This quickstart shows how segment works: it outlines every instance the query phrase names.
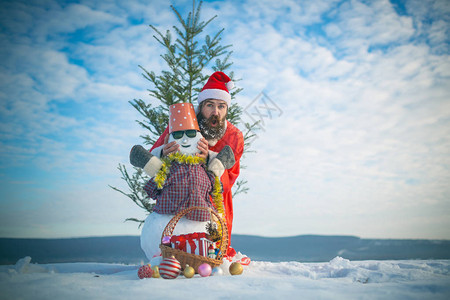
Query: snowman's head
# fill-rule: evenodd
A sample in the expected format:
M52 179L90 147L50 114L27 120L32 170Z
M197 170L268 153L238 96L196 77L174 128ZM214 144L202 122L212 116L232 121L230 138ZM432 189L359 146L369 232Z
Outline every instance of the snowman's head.
M192 130L187 130L175 131L170 134L168 143L174 141L180 146L179 151L180 153L190 155L194 155L200 152L198 148L197 149L198 141L203 137L200 132L194 129L190 129Z

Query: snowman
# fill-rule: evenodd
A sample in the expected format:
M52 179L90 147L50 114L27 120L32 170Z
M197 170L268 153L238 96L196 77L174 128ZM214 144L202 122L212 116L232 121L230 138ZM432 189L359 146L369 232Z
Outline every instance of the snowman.
M220 203L211 203L211 196L221 193L221 185L216 183L225 170L232 167L235 163L233 151L227 145L219 154L210 153L208 162L196 155L199 151L197 145L202 136L199 129L193 105L189 103L179 103L169 106L169 143L174 141L180 146L178 152L170 154L166 157L160 158L152 154L139 145L134 146L130 153L130 162L133 166L142 168L145 173L151 177L144 188L149 197L156 200L153 211L146 219L141 232L141 247L152 265L158 265L161 259L161 252L159 247L164 228L177 213L189 207L198 206L212 209L216 211ZM194 210L180 219L173 231L173 235L201 232L205 232L205 227L210 218L210 212L203 210Z

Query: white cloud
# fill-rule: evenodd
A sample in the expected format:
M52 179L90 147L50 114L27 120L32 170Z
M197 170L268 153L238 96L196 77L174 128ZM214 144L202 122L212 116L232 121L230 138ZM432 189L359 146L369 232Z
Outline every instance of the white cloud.
M449 209L448 190L444 183L449 177L448 140L448 105L442 96L449 93L443 82L448 82L448 75L441 75L443 65L448 66L448 56L435 56L428 45L420 43L405 44L415 35L411 17L399 17L388 3L382 1L367 5L354 1L337 8L335 17L341 21L325 27L333 32L334 43L345 50L342 54L331 45L316 42L315 38L284 36L270 24L263 23L258 29L258 20L254 20L246 27L236 26L234 30L240 38L238 45L245 46L244 55L238 57L238 65L242 66L244 93L248 104L261 88L284 110L281 118L267 121L266 131L261 133L253 147L259 150L248 163L248 169L243 172L249 180L252 189L244 202L237 205L237 224L234 228L239 232L256 233L248 228L259 228L268 235L307 233L345 232L360 235L380 236L376 231L396 237L437 236L431 233L438 229L436 223L429 222L428 229L418 229L416 222L432 209L438 215ZM257 220L256 215L264 215L264 211L271 211L275 215L283 216L283 223L275 218L268 224L266 218ZM384 45L388 47L368 53L370 45ZM373 222L364 223L366 217L369 221L382 220L388 215L382 226ZM411 220L399 224L395 215ZM256 210L254 216L244 217L252 210ZM299 210L292 209L293 203L299 203ZM449 235L446 230L438 230L439 234ZM298 69L308 72L301 76ZM267 36L267 43L260 42ZM299 221L304 228L297 228ZM312 223L301 222L306 219Z
M412 24L412 18L398 15L389 1L384 0L371 2L367 4L357 1L353 1L347 2L340 7L338 13L337 24L344 29L345 39L356 40L364 39L370 45L385 45L389 43L399 43L407 41L413 35L414 31Z
M111 24L124 25L125 20L123 18L115 16L103 11L96 11L87 6L79 4L69 4L67 6L61 7L56 5L49 10L44 10L35 12L33 8L32 14L37 26L32 26L32 35L36 35L38 40L42 41L46 38L53 38L60 34L72 34L81 29L84 29L89 26L95 26L99 28L103 27L106 28L111 26Z

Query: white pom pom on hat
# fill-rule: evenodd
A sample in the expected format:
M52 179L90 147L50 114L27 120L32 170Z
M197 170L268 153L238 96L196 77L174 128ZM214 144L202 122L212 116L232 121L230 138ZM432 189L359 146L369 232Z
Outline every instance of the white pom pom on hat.
M228 90L228 91L234 88L235 86L234 87L234 82L230 80L230 81L226 83L226 87Z
M228 76L223 72L217 71L212 74L209 78L207 82L202 89L198 96L198 106L202 102L207 99L213 99L222 100L226 102L229 107L231 103L231 96L229 92L233 87L234 89L234 84Z

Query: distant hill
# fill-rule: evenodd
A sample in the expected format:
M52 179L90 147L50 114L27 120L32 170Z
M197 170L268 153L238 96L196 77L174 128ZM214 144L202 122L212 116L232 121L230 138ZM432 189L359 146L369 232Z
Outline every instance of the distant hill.
M352 260L377 260L420 259L450 259L450 240L420 240L386 239L363 239L352 236L329 236L307 235L290 237L272 238L253 236L237 235L232 237L233 247L248 255L255 260L268 260L273 262L282 261L319 262L329 261L337 256Z
M138 263L145 260L145 256L140 247L140 238L137 236L115 236L111 237L95 237L79 238L57 239L26 239L0 238L0 264L13 264L19 259L26 256L30 256L35 263L85 262L132 263Z
M276 262L281 261L318 262L329 261L337 256L352 260L441 259L450 259L450 240L416 240L384 239L363 239L352 236L328 236L308 235L272 238L246 235L232 235L232 246L237 250L256 260ZM140 247L140 236L114 236L108 237L72 238L68 239L24 239L0 238L0 264L13 264L19 259L29 255L37 263L82 262L95 262L137 264L148 261Z

